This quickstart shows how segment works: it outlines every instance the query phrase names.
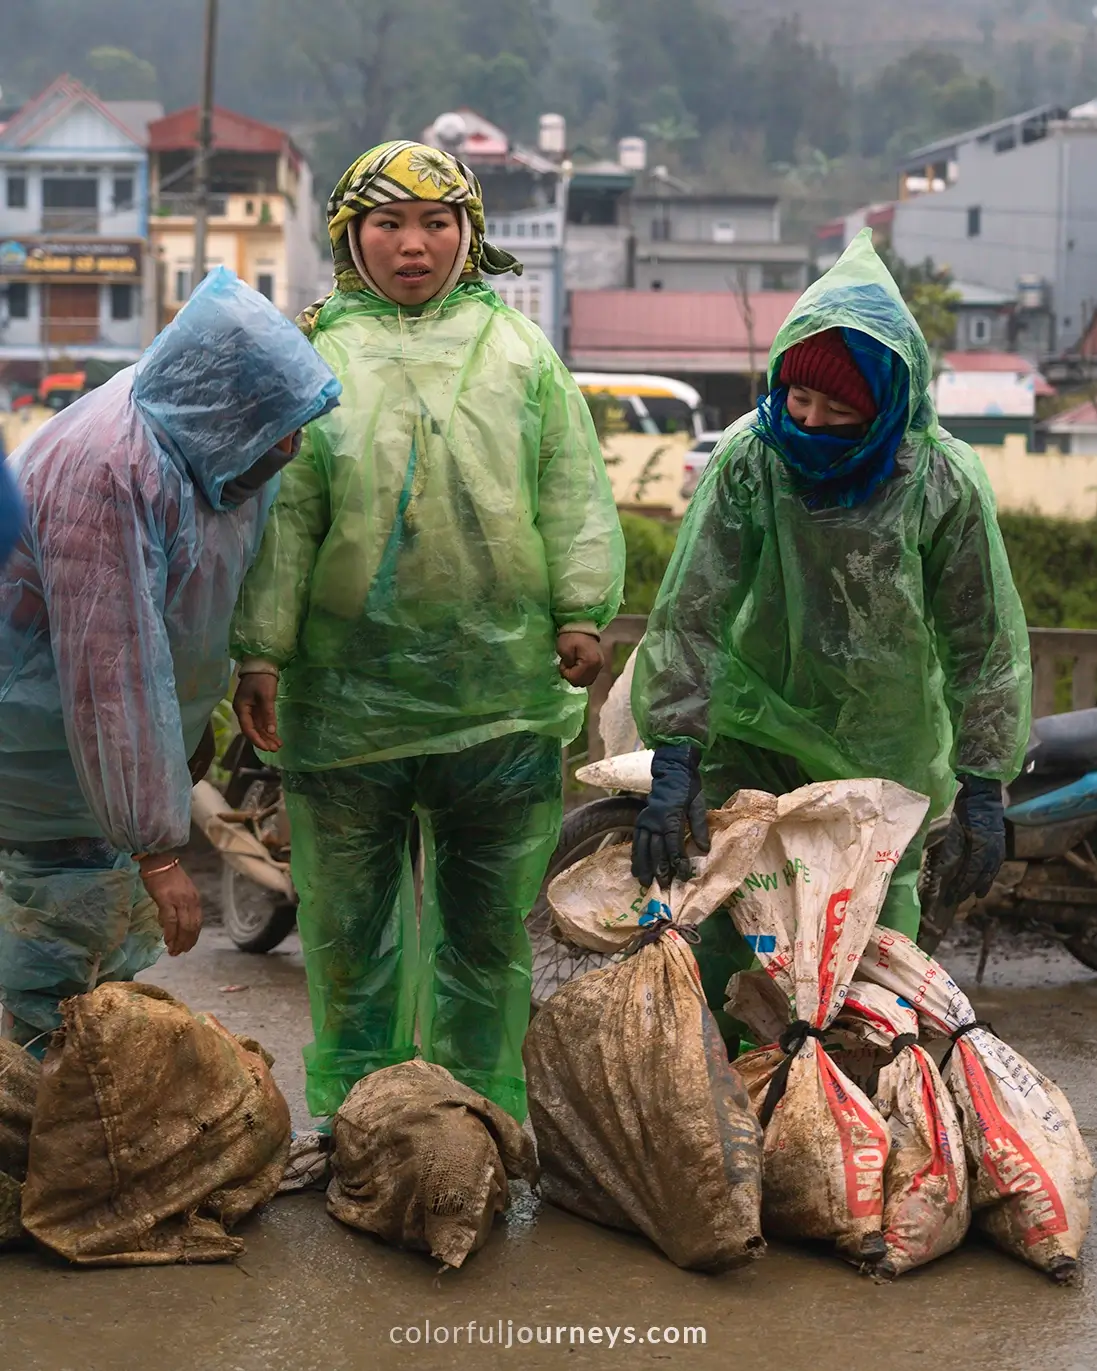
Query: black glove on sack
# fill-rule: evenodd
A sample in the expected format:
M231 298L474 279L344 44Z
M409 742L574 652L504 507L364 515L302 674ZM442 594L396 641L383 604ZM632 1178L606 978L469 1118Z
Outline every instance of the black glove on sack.
M632 855L632 874L647 888L656 878L665 886L672 878L687 879L692 875L692 866L684 852L687 825L700 851L708 852L710 844L705 805L699 774L701 752L695 747L677 745L656 747L651 767L652 789L646 806L637 819L634 832Z
M987 895L1006 856L1006 838L1002 786L999 781L967 775L959 775L960 788L949 830L945 838L941 862L942 876L941 885L942 895L950 905L957 906L973 894L981 897Z

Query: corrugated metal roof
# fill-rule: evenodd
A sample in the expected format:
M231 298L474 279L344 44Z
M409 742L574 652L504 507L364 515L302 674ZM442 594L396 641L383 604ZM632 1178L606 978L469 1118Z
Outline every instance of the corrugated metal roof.
M686 292L613 290L571 292L571 353L578 355L617 353L635 358L642 354L672 351L687 354L747 352L751 346L749 331L738 296L731 292ZM800 296L798 291L763 291L750 294L755 352L766 356L781 326Z
M943 355L942 361L945 368L957 372L978 373L996 372L1001 373L1036 374L1036 395L1041 397L1053 395L1057 392L1037 369L1034 363L1021 355L997 352L955 351Z
M284 151L299 156L288 133L281 129L221 107L214 107L212 120L213 148L226 151L280 154ZM160 152L190 149L197 145L199 110L196 105L174 112L148 125L149 151Z

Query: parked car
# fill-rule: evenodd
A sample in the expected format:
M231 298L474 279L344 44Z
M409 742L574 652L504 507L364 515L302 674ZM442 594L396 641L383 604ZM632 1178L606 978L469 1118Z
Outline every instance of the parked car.
M685 456L683 470L683 482L680 493L683 500L691 498L707 465L718 443L723 436L722 431L704 431L696 440Z

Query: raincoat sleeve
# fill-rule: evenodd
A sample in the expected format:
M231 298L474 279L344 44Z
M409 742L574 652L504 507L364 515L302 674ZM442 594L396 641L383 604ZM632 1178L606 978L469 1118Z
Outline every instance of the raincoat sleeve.
M14 480L4 458L2 442L0 445L0 569L2 569L19 538L23 513L23 505Z
M142 484L140 467L89 462L68 464L38 505L36 540L68 747L81 791L103 832L121 852L162 852L183 846L189 840L191 783L176 690L172 653L164 618L169 572L167 552L174 518L163 515L163 494L151 498ZM148 487L159 488L159 477L150 473Z
M235 660L255 659L282 668L295 656L300 626L305 612L313 568L328 525L328 495L317 462L317 447L322 441L314 424L304 430L299 454L282 472L279 493L271 509L257 558L244 581L233 624L232 649Z
M949 494L939 518L934 521L923 562L927 602L932 612L938 654L944 670L946 699L953 726L953 771L1010 783L1021 770L1031 722L1031 674L1028 635L1023 608L1011 574L988 483L977 468L977 458L956 445L944 455L950 471Z
M537 526L543 541L549 576L552 615L556 629L604 628L619 611L623 590L625 555L623 533L594 425L580 389L554 353L543 369L539 390L542 425L540 455Z
M730 650L731 628L746 598L757 561L757 543L738 451L753 440L747 434L734 443L722 462L714 458L688 508L679 536L637 655L631 703L641 737L646 745L685 744L706 748L710 741L710 704L714 683Z

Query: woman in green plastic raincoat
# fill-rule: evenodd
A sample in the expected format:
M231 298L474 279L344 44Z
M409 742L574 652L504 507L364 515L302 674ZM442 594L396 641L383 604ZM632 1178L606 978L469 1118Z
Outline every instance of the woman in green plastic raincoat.
M484 240L484 213L476 177L451 155L418 144L395 141L364 154L337 185L328 208L337 289L300 321L345 388L337 422L312 424L282 488L238 609L234 635L242 682L235 704L244 732L283 766L315 1040L305 1051L312 1113L330 1116L363 1075L421 1053L522 1119L526 1109L521 1054L530 1001L530 946L522 923L539 890L561 823L561 745L578 735L589 685L601 664L598 634L618 610L623 579L624 543L594 428L578 388L537 326L504 304L480 276L521 267ZM427 865L418 930L408 852L413 813L420 817Z
M986 891L1005 853L1001 790L1020 771L1031 718L1027 627L998 529L992 492L976 455L940 428L928 394L932 371L927 345L865 232L798 302L772 347L768 396L726 432L691 503L637 659L631 700L641 735L655 752L652 799L637 823L633 871L643 882L679 863L686 820L704 845L704 804L720 805L741 786L783 793L814 780L885 777L931 797L930 817L945 813L957 793L951 899ZM722 1011L727 980L751 955L722 914L706 922L699 958L709 1004ZM881 920L915 938L919 923L917 883L924 837L897 864Z

